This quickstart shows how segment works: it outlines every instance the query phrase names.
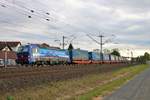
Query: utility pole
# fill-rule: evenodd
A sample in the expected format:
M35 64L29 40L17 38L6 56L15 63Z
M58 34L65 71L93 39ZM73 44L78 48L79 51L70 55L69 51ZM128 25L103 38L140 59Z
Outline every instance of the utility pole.
M5 52L5 62L4 60L5 64L5 69L7 66L7 50L3 52Z
M110 41L111 40L107 40L103 42L103 38L106 36L103 36L103 35L99 33L100 34L96 37L99 37L99 41L95 39L91 36L88 34L86 35L96 43L99 45L99 49L101 49L99 51L99 55L102 61L104 60L103 57L103 45L104 45ZM113 34L113 36L114 36L114 35Z
M103 37L105 36L102 35L97 36L100 38L100 44L99 42L100 46L100 59L101 57L103 62L103 53L102 55L103 51L102 53L103 49L102 47L103 45Z
M62 47L64 50L65 42L65 38L67 37L63 36L63 42L62 40L63 44L62 42Z
M5 52L4 50L5 56L4 65L6 69L7 66L7 58L8 60L7 53L7 49L8 51L7 47L8 47L6 42L5 41L6 48Z
M99 37L99 41L98 41L89 35L87 34L88 37L92 39L92 40L98 44L99 44L99 50L100 48L99 53L99 55L102 61L103 61L103 53L102 55L103 51L102 53L103 48L101 47L106 43L103 42L103 38L104 36L100 34L98 34L100 35L96 37Z

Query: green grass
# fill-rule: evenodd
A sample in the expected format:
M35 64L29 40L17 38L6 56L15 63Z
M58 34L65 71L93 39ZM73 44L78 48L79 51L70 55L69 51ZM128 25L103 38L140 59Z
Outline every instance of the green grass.
M47 84L47 83L42 85L33 87L29 87L25 89L17 90L16 91L12 93L8 93L4 95L0 95L0 100L57 100L67 100L65 99L74 100L92 100L94 97L101 96L108 94L110 92L114 91L114 90L122 85L128 81L126 80L129 80L133 78L133 77L141 72L147 68L148 68L148 65L139 65L137 66L122 68L121 69L106 73L100 73L86 76L78 79L73 79L65 81L53 82ZM113 80L111 82L111 79L115 79Z
M88 92L82 95L76 97L73 99L80 100L91 100L95 97L105 95L108 93L113 91L125 83L129 80L131 80L134 76L138 74L147 68L148 68L148 65L141 65L139 66L127 68L123 68L125 69L120 70L113 74L119 74L117 73L125 72L129 71L129 74L125 77L120 78L116 80L106 83L108 84L104 84L102 85L97 87L91 91Z

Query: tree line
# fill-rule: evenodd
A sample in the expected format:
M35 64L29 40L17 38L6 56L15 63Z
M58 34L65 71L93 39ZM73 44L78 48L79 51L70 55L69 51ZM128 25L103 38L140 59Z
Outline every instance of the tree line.
M139 56L136 58L136 62L137 61L141 63L147 63L145 62L150 61L150 54L147 52L145 52L143 56Z

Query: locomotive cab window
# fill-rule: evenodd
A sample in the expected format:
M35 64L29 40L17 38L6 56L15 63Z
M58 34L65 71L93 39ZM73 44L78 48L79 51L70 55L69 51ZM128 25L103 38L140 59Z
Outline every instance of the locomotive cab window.
M28 46L21 46L18 48L18 52L28 52L28 48L29 50Z
M38 48L33 48L32 51L33 54L38 53Z

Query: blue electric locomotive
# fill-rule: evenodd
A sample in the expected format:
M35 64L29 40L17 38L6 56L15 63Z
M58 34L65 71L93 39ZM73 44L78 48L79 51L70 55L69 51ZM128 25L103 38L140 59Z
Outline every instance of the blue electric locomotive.
M17 63L20 64L63 64L68 63L69 59L69 55L67 54L67 50L56 49L48 47L44 47L38 44L27 44L29 45L21 46L19 49L17 55L18 59L17 57Z

